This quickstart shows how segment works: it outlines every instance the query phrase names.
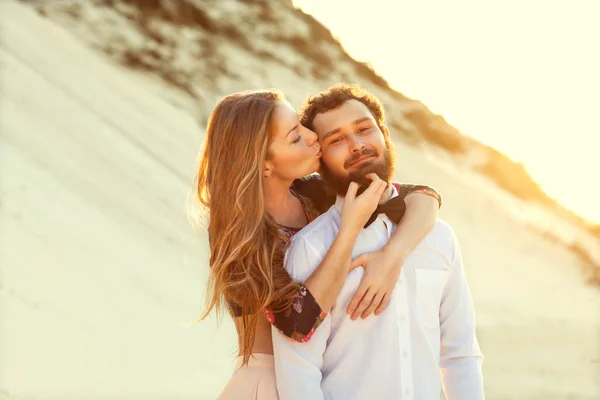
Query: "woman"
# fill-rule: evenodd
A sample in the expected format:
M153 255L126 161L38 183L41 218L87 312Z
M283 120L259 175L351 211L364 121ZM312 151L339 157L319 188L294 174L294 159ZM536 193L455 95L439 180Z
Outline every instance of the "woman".
M352 249L358 234L376 207L380 197L387 185L376 176L371 177L372 183L360 196L356 196L357 185L351 185L344 203L341 226L337 237L320 265L304 283L294 282L283 267L283 257L290 237L334 203L319 177L313 176L299 180L316 172L320 165L320 149L315 133L301 126L296 112L277 90L238 93L225 97L214 109L209 120L197 180L198 201L211 214L208 229L211 252L206 317L214 308L218 312L225 304L234 319L239 339L239 366L220 398L225 399L277 399L272 357L271 323L294 340L307 341L331 308L350 269L358 265L351 262ZM358 301L356 308L347 310L354 317L381 313L389 298L400 271L398 259L406 256L431 229L437 216L440 196L428 187L409 187L397 185L400 195L406 198L406 214L388 244L380 251L361 256L360 263L365 269L365 281L372 268L378 268L377 276L396 277L378 282L374 279L368 295Z

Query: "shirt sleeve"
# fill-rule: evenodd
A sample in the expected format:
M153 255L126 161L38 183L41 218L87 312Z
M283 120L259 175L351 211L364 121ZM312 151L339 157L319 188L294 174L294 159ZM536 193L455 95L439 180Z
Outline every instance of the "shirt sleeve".
M319 329L314 334L309 342L303 343L290 339L275 328L272 328L272 332L278 393L281 400L301 400L312 399L319 400L324 398L321 388L323 356L330 333L330 322L331 318L329 315L324 318ZM285 264L292 278L304 281L318 265L322 256L307 242L301 239L294 242L288 252Z
M275 311L270 310L266 311L268 321L284 335L298 342L306 342L310 340L315 331L321 324L327 315L321 308L306 286L302 285L299 289L291 307L287 309Z
M441 343L440 352L440 363L443 387L445 396L449 400L465 399L480 400L484 399L482 368L483 357L476 336L475 314L470 290L467 282L459 244L454 232L452 230L452 240L453 254L450 274L443 295L440 310Z
M399 197L406 198L409 194L419 193L423 194L428 195L435 198L438 201L440 209L442 205L442 195L433 188L426 185L422 185L403 183L393 183L398 191Z

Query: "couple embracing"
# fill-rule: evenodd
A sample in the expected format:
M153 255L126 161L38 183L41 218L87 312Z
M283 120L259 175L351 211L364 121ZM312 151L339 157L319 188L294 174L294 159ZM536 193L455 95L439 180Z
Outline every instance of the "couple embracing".
M436 218L442 197L429 186L394 183L395 153L380 100L356 85L339 84L309 98L298 113L278 90L239 92L221 99L209 118L197 179L198 202L209 211L210 273L207 292L207 311L226 309L234 319L239 339L238 366L219 399L331 399L335 400L390 399L438 399L442 389L448 399L484 399L481 365L483 359L475 334L475 315L458 242L450 225Z

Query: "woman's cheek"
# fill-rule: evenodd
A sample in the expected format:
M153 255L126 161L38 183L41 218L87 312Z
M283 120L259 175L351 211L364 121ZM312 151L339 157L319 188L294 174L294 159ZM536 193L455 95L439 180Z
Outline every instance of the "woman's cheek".
M307 163L310 163L314 157L315 156L314 151L315 150L311 148L307 148L303 153L302 151L302 159L297 161L303 162L301 161L303 161Z

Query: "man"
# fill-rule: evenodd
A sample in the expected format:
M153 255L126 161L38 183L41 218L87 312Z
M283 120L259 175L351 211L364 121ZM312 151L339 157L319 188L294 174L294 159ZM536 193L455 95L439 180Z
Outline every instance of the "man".
M352 321L346 309L361 280L364 271L361 267L350 271L334 307L309 342L303 343L294 342L273 329L273 337L278 391L281 399L323 399L346 400L387 399L418 400L439 399L442 386L447 399L476 400L484 398L481 370L482 356L475 334L475 316L457 239L451 227L446 222L438 221L432 231L406 259L389 305L379 316ZM294 279L304 281L320 263L338 231L343 197L352 180L368 186L365 175L374 172L389 184L393 175L395 157L381 104L373 95L355 86L337 85L328 90L310 98L302 111L302 123L317 133L322 147L322 175L338 195L336 204L296 235L286 256L285 266ZM387 242L395 228L395 223L385 214L378 214L376 219L360 233L353 251L353 257L379 249ZM390 184L382 196L380 205L398 195Z

